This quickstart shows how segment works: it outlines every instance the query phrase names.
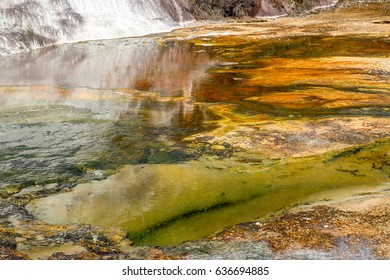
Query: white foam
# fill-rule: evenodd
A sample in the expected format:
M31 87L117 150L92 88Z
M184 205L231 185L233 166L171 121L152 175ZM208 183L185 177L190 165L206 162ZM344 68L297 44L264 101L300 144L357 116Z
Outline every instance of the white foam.
M118 38L122 37L137 36L168 31L181 26L180 20L184 20L181 0L174 0L167 4L160 0L37 0L33 1L17 0L0 0L0 55L14 53L36 48L53 43L64 43L89 40ZM170 12L164 7L170 4Z

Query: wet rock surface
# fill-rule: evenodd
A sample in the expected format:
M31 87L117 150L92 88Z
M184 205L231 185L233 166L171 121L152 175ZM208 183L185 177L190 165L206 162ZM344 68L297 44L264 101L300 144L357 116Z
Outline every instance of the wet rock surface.
M288 258L353 259L388 259L389 221L389 193L382 193L356 197L342 202L299 208L275 218L262 222L243 224L236 226L217 235L213 240L224 241L242 241L265 242L272 248L276 258ZM353 205L360 205L358 208Z
M161 40L169 45L170 40L185 39L195 44L189 60L185 55L181 63L187 66L180 89L174 83L180 71L158 67L167 79L146 79L148 72L136 77L132 90L114 86L109 92L84 88L73 91L76 97L87 102L83 104L56 102L20 108L10 103L0 111L0 259L298 259L389 259L389 196L385 186L390 173L388 148L389 128L389 46L386 3L360 5L293 19L283 18L264 21L241 21L177 30ZM334 165L343 182L352 180L369 184L369 193L335 203L314 204L303 207L277 209L271 217L261 213L256 221L232 226L210 237L177 245L156 247L133 246L123 228L76 223L52 224L36 219L26 206L33 200L70 192L80 184L93 181L97 184L126 164L133 164L139 168L144 164L172 164L159 170L184 174L176 164L196 160L206 162L206 169L240 176L245 170L239 163L245 163L249 172L262 168L271 170L293 165L295 160L304 166L299 171L283 170L278 177L292 178L311 169L306 166L314 158L327 167ZM228 199L232 193L218 190L216 202L169 216L164 221L180 221L182 217L194 217L201 212L212 214L226 206L238 206ZM26 89L10 85L1 88L3 94L18 100L17 93ZM157 194L147 183L141 186L149 191L139 195L152 205ZM31 92L48 96L47 89L32 86ZM59 87L59 96L70 96L73 89ZM203 74L209 62L217 57L219 61ZM120 105L124 105L118 114L107 112ZM358 189L334 199L357 195ZM193 58L202 66L193 72ZM179 52L171 52L158 57L167 58ZM307 191L312 185L308 185L300 191ZM351 47L343 47L349 39ZM137 105L140 111L130 111ZM198 56L207 52L210 57ZM320 56L328 49L328 56ZM342 18L348 13L348 22ZM372 193L378 187L382 192ZM118 79L115 86L124 81ZM240 178L240 184L248 183ZM106 107L105 99L111 100Z
M66 259L65 255L76 255L80 256L87 255L96 258L119 252L119 248L115 248L120 242L125 241L126 234L122 229L108 228L100 228L88 225L65 225L67 226L52 225L38 221L21 206L3 200L0 205L1 219L0 235L1 239L0 248L0 257L3 259L14 259L47 258L59 251L66 252L52 257L53 258Z
M107 123L93 122L91 114L84 110L78 110L74 108L65 107L43 108L32 108L5 110L0 113L1 124L0 174L2 187L16 185L32 186L40 184L70 182L75 181L83 174L83 170L77 169L77 163L86 160L85 155L96 153L101 150L104 143L101 136L107 133L108 127Z
M389 196L387 192L368 195L363 195L344 201L335 203L300 207L281 215L259 222L241 224L230 228L209 239L198 241L187 242L181 245L159 248L131 248L123 231L89 226L54 226L31 220L19 220L18 229L5 225L3 220L0 232L1 238L0 250L2 259L25 259L32 258L55 259L210 259L389 259L389 227L388 222L390 213L388 206ZM361 206L356 210L356 204ZM42 246L42 250L36 250Z
M306 12L319 7L328 6L334 3L333 1L327 0L305 1L307 0L299 1L262 0L242 0L238 1L226 0L195 0L189 1L193 15L198 19L217 19L229 17L239 18L242 17L267 17Z

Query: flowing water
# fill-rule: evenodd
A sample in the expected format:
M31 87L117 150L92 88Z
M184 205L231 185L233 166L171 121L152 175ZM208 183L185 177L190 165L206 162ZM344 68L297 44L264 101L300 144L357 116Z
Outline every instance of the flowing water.
M11 0L2 0L0 4L0 55L18 52L44 46L48 44L123 37L136 36L167 31L180 27L180 23L192 19L191 15L187 12L185 2L178 0L171 1L151 0L111 0L107 1L87 0L82 1L72 0L41 0L33 1Z
M390 42L387 38L360 38L325 36L307 36L280 40L241 41L205 37L191 42L172 42L160 46L153 37L90 42L55 47L7 57L0 62L0 143L0 187L4 194L17 185L18 197L30 196L37 186L78 184L73 190L33 200L26 208L38 218L51 223L87 223L99 225L122 226L136 244L160 245L173 244L208 236L231 225L263 218L300 203L344 197L356 193L388 188L390 168L389 140Z

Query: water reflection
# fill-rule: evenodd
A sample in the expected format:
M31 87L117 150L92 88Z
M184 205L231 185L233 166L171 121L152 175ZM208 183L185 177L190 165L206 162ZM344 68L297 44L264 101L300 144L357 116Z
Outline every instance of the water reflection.
M204 124L208 117L203 105L192 102L193 84L202 79L206 70L213 62L209 55L190 44L183 42L171 43L167 45L158 45L153 38L144 38L82 43L42 49L23 54L6 57L0 61L0 119L2 125L0 129L0 185L20 183L25 184L50 181L66 181L83 174L85 165L92 168L111 169L132 162L149 162L155 150L168 147L176 140L205 129ZM158 161L166 161L164 156L158 155ZM181 161L170 156L168 161ZM74 151L70 156L66 151ZM45 173L44 179L41 173L43 169Z
M153 39L128 39L119 41L89 42L60 46L33 51L27 54L16 55L2 59L0 66L3 70L0 79L0 85L16 85L70 87L86 87L96 89L106 89L133 88L148 91L158 91L164 96L185 96L191 88L192 82L204 76L204 72L209 66L211 62L208 54L199 51L196 47L184 42L169 43L165 46L157 45Z
M208 54L187 43L177 42L163 46L157 45L154 40L146 38L99 42L91 42L43 49L24 54L7 57L0 62L0 67L3 71L0 76L0 101L3 108L7 106L43 106L64 105L90 109L98 115L113 118L118 118L120 114L129 110L135 111L142 107L155 106L159 102L158 108L150 115L156 125L170 125L172 115L192 113L194 106L190 104L194 84L205 76L205 71L213 62ZM172 113L172 106L166 106L169 102L177 103Z

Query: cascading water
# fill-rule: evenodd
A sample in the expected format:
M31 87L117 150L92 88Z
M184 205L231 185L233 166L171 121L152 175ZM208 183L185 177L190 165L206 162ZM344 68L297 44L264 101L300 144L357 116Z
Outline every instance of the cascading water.
M181 22L192 19L185 2L181 0L166 1L162 0L1 0L0 5L0 55L15 53L40 47L48 44L100 39L105 39L132 36L139 36L147 34L168 31L180 26Z

